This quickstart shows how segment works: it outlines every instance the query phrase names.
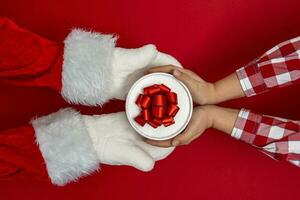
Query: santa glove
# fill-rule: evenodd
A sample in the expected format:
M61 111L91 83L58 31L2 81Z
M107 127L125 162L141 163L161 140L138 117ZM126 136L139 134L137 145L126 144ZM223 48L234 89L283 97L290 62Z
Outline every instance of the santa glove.
M170 55L157 51L156 47L152 44L149 44L142 47L134 49L116 48L114 49L112 63L112 80L111 97L118 99L125 99L128 92L132 84L139 78L143 76L143 72L148 68L163 65L167 65L171 64L177 66L182 67L180 63L176 59Z
M83 115L70 108L66 108L46 116L41 117L33 120L32 124L35 131L36 141L44 159L48 174L53 184L61 186L73 181L77 180L81 177L88 175L99 169L99 163L114 165L125 165L132 166L143 171L148 171L153 168L155 161L162 159L169 155L175 148L161 148L152 146L144 142L141 136L134 131L127 120L124 112L94 116L89 116Z
M126 165L131 166L143 171L149 171L154 167L155 161L163 159L171 153L174 149L173 147L169 148L162 148L153 146L148 144L144 142L141 136L136 133L129 123L124 112L118 112L120 113L105 114L101 115L89 116L83 116L83 118L95 149L97 153L100 163L111 165Z
M116 37L95 32L90 32L79 29L74 29L68 36L64 42L64 49L62 75L62 85L61 92L63 97L69 102L77 104L90 105L100 105L113 98L121 99L125 99L127 93L132 83L142 76L143 72L146 68L161 65L173 64L180 67L180 63L176 59L169 55L158 52L155 46L150 44L136 49L127 49L115 47L116 41Z

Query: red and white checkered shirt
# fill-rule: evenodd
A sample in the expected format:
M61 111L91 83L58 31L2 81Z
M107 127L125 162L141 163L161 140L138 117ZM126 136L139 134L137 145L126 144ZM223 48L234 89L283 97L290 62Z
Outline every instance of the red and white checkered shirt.
M231 134L234 138L239 139L260 149L268 155L277 160L285 160L300 167L300 121L296 121L287 119L259 114L245 109L241 109ZM293 84L300 84L300 35L299 37L280 43L265 53L260 57L247 65L237 70L236 72L243 90L248 97L265 92L273 88L282 87Z

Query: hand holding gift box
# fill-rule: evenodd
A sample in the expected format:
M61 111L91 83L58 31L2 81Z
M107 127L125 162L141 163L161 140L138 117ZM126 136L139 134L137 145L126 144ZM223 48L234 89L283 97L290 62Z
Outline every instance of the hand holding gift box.
M64 42L60 43L48 40L18 26L10 20L0 17L0 33L1 37L0 50L1 54L0 65L0 76L2 83L17 85L25 87L47 87L57 92L69 103L87 105L101 105L114 98L124 99L133 82L142 76L144 70L150 67L166 64L181 65L173 57L158 51L154 45L148 45L135 49L128 49L116 47L116 38L112 35L108 35L76 29L72 30ZM101 164L120 165L128 165L147 172L153 168L155 161L162 159L169 155L175 148L159 148L145 143L140 135L136 133L127 120L124 112L110 114L89 116L83 115L72 109L66 108L43 117L38 117L31 121L28 125L8 130L1 131L2 151L0 170L5 178L13 178L17 171L18 177L38 176L60 186L79 179L98 170Z
M144 71L150 67L170 64L181 66L173 57L157 51L154 45L149 45L136 49L127 49L115 47L116 37L74 28L62 44L48 40L18 26L10 20L0 17L1 35L0 51L2 55L0 61L0 78L3 83L26 87L49 88L55 91L70 103L88 105L101 105L113 98L124 99L130 87L132 86L126 101L126 113L130 123L126 120L124 112L99 116L86 116L69 109L64 109L44 117L38 117L25 126L1 131L2 153L0 169L1 173L0 178L26 177L33 175L48 179L57 185L65 185L97 170L100 163L115 165L129 165L144 171L151 170L155 162L168 156L174 148L160 148L149 145L134 130L138 131L143 136L151 139L150 144L166 147L189 143L202 134L205 129L212 127L232 135L259 148L274 158L280 158L299 166L299 145L289 145L299 143L299 121L285 119L262 115L243 109L239 111L210 105L198 106L194 109L189 125L187 126L192 110L192 102L188 91L190 91L195 102L201 105L212 104L244 96L251 96L279 87L299 82L299 61L300 37L282 43L252 62L213 84L206 82L193 72L172 66L155 67L148 72L165 72L148 75L139 80ZM174 117L175 123L169 126L152 127L148 124L141 126L133 120L142 110L134 103L144 88L154 84L164 84L177 94L179 111ZM144 110L142 114L144 120L149 120L152 112ZM163 97L158 97L155 105L163 105ZM160 124L159 116L150 123ZM158 116L166 112L156 108ZM172 122L172 118L166 118L167 122ZM282 147L289 146L288 152ZM173 74L176 78L165 73ZM261 121L266 122L262 126Z

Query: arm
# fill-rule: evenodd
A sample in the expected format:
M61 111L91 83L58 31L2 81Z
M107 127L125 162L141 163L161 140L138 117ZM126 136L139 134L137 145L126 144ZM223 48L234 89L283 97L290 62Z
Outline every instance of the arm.
M164 147L183 145L189 144L203 133L208 128L214 128L223 132L235 138L251 145L277 160L283 161L287 161L299 167L300 167L300 122L256 113L245 109L238 110L219 107L211 105L207 105L205 106L199 106L194 109L192 118L188 126L184 131L184 132L172 139L163 141L157 141L147 140L147 142L153 145Z
M217 103L232 99L238 98L244 96L251 96L262 93L274 88L283 87L292 84L296 84L300 83L300 37L299 37L280 43L262 55L262 56L239 69L234 73L215 83L215 98L209 101L213 103Z
M207 116L212 119L211 127L230 135L236 139L240 140L253 146L260 150L274 159L282 161L287 161L299 167L300 167L300 122L298 121L271 116L260 114L244 109L239 110L224 108L216 106L205 106L207 110Z
M18 26L8 19L0 17L0 83L14 84L14 85L34 87L48 87L57 91L67 101L71 103L87 105L101 105L113 98L124 99L130 86L140 75L138 72L156 60L160 63L159 57L162 57L170 63L180 64L171 56L158 52L155 46L150 44L136 49L126 49L115 47L116 39L113 35L106 35L95 32L90 32L79 29L73 29L64 41L64 43L58 43L48 40Z
M63 44L50 41L44 38L18 26L10 20L5 18L0 18L0 81L3 83L32 87L48 87L57 91L66 101L78 104L93 105L102 104L110 98L109 89L111 81L112 75L110 68L116 39L110 35L105 35L84 31L80 29L75 29L68 35Z
M143 171L149 171L153 168L155 161L163 159L171 153L174 148L160 148L149 145L142 140L142 137L137 134L128 122L124 112L105 114L97 116L90 116L82 115L73 109L67 108L58 111L49 115L34 119L31 124L26 126L8 130L0 131L0 180L32 177L51 182L55 185L62 186L98 171L100 164L119 165L124 165L131 166ZM110 129L113 124L114 129Z
M175 66L161 66L150 69L147 73L160 72L172 73L176 78L184 82L190 90L192 94L194 102L201 105L221 103L221 102L245 96L251 96L262 93L274 88L283 87L292 84L296 84L300 83L300 37L299 37L283 42L274 47L262 55L262 56L237 70L228 76L214 83L209 83L190 70L178 68Z
M190 143L202 134L206 129L210 128L214 128L230 135L235 125L236 120L239 112L238 110L225 108L220 107L212 105L207 105L205 106L200 106L194 107L192 117L188 125L184 131L179 135L172 139L163 141L147 140L147 142L153 145L158 146L165 147L174 146L185 145Z
M47 170L42 156L37 147L35 143L35 136L33 127L30 125L20 127L8 130L4 130L0 131L0 149L1 147L0 156L0 180L21 179L27 177L35 177L41 180L48 180Z
M64 109L52 114L33 120L32 124L8 130L0 131L0 180L7 179L13 180L27 178L34 178L49 182L61 186L74 181L95 171L99 168L99 160L87 130L80 114L71 109Z
M163 159L173 151L173 148L159 148L146 144L139 135L137 135L128 122L124 112L110 114L98 116L83 116L71 109L64 109L55 113L33 120L31 125L26 126L3 131L0 131L0 179L10 179L34 177L49 181L56 185L64 185L99 170L99 163L114 165L129 165L143 171L148 171L152 169L155 161ZM114 80L118 81L118 84L113 84L114 93L122 96L121 86L127 85L122 81L127 81L128 74L135 70L147 65L152 66L163 64L172 64L181 65L172 56L158 52L158 54L155 58L155 49L153 45L148 45L138 49L126 49L116 48L114 52L114 61L112 65L114 69L113 74ZM107 125L115 125L113 130ZM37 86L34 81L32 86Z
M245 109L239 110L238 116L231 133L231 136L235 138L243 141L254 146L276 160L287 161L300 167L300 122L292 120L276 117L260 114Z
M184 132L171 140L161 141L156 141L148 140L148 143L155 145L164 147L188 144L198 137L208 128L212 127L228 134L235 138L239 139L260 149L276 159L287 160L292 163L300 166L300 152L299 148L300 122L291 120L268 116L254 113L243 109L239 111L235 110L206 105L195 107L191 120ZM220 80L213 84L205 81L192 71L178 68L174 66L163 66L152 68L147 72L162 72L171 73L178 79L185 83L191 92L194 101L199 104L211 104L245 96L249 96L261 93L267 91L272 88L281 87L286 85L300 82L300 62L298 53L300 48L300 37L299 37L280 44L268 51L256 61L249 64L245 67L241 68L234 73Z

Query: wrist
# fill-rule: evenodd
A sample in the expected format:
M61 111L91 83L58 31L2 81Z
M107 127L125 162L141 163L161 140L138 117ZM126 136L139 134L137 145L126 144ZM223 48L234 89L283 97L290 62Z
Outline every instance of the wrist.
M212 105L207 105L209 106L205 106L206 111L208 120L209 120L209 128L213 128L228 134L231 134L233 128L237 117L238 115L239 110L234 109L226 108L221 107Z
M208 83L208 86L207 87L209 92L207 93L209 94L208 97L206 104L214 104L216 101L217 96L216 93L216 85L213 83Z
M207 127L205 128L212 128L214 127L215 115L216 106L212 105L204 105L206 106L202 106L203 111L204 110L206 118L207 118Z
M215 84L207 82L205 84L205 95L201 94L203 93L198 93L198 95L195 99L195 102L200 105L206 105L215 104L216 99L215 88ZM198 90L204 90L202 89L201 88L201 83L199 87L200 89Z
M222 87L221 87L219 82L214 82L216 83L212 83L213 87L213 102L212 102L213 104L220 103L224 101L224 95L222 93Z
M229 100L239 98L245 96L245 94L240 84L240 82L238 78L235 73L233 73L228 76L214 83L213 82L214 88L214 104L223 102Z
M92 146L95 150L99 159L99 161L103 163L103 152L104 152L107 141L107 131L102 129L105 129L106 126L102 123L101 124L102 120L98 120L102 117L101 116L99 117L88 115L83 115L83 119L85 127L90 137L92 142Z

